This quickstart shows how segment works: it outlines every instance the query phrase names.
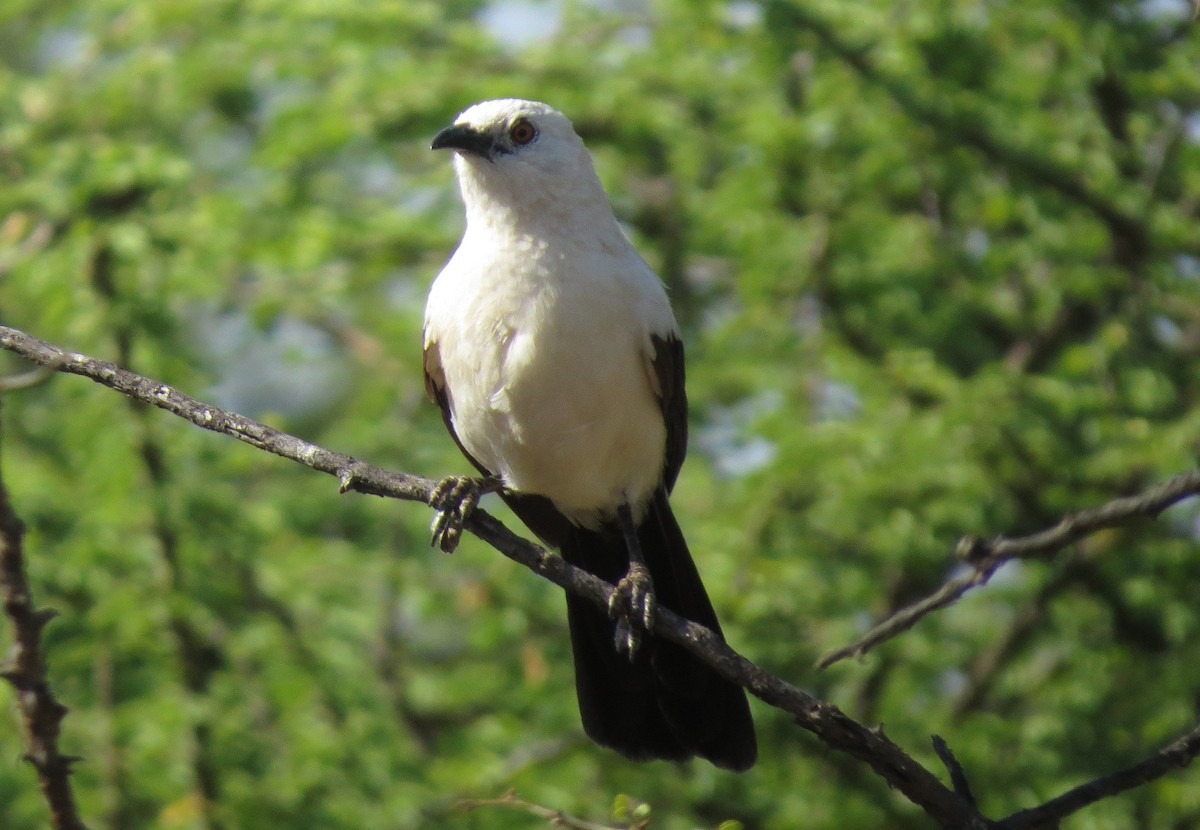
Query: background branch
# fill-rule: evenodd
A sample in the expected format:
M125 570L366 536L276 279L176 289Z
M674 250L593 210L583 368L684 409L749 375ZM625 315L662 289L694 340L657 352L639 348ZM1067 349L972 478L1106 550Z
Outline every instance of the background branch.
M848 657L859 656L911 627L928 614L952 604L971 589L986 583L999 567L1010 560L1044 558L1063 549L1084 537L1102 530L1123 525L1142 517L1156 518L1166 508L1200 493L1200 469L1177 476L1140 494L1116 499L1103 505L1066 516L1053 526L1040 532L1017 538L997 537L989 541L970 536L960 539L955 554L972 568L971 573L947 581L935 592L888 617L850 645L831 651L818 661L818 668L825 668Z
M50 809L53 826L59 830L86 830L86 826L79 817L70 781L71 766L78 758L61 754L57 745L61 724L68 711L55 697L47 677L47 665L41 650L41 631L55 615L52 611L36 608L25 573L23 550L24 526L13 510L6 486L0 476L0 595L3 599L5 614L13 626L13 651L0 674L14 689L21 714L29 750L25 757L35 768L45 798Z
M568 830L640 830L648 825L648 820L629 825L619 826L595 823L567 815L562 811L549 808L520 799L514 792L510 792L499 798L493 799L465 799L458 802L456 806L461 811L471 811L491 807L500 807L518 810L547 821L554 827L570 828Z
M1059 820L1103 799L1152 781L1176 769L1187 767L1200 753L1200 724L1169 744L1153 756L1124 770L1081 785L1038 807L1016 813L999 823L999 827L1009 830L1028 830L1032 828L1057 827Z

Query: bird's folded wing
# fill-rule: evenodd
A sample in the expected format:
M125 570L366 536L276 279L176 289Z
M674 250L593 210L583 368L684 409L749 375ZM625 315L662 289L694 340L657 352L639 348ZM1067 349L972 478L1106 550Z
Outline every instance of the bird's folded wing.
M652 388L658 397L666 428L666 443L663 467L663 483L669 494L673 487L685 457L687 445L687 402L685 388L684 350L682 341L676 332L670 332L664 335L652 334L650 338L653 354L644 354L648 377Z

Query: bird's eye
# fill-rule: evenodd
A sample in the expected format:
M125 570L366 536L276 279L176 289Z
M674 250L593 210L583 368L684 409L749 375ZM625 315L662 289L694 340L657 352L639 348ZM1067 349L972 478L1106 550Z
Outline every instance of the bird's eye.
M514 144L519 146L528 144L536 138L538 132L532 123L525 119L520 119L513 123L509 130L509 135Z

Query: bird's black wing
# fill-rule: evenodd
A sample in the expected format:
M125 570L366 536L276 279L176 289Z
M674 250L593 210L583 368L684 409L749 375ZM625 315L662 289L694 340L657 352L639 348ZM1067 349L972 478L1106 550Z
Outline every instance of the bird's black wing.
M649 364L653 374L651 380L658 397L667 433L663 467L663 483L668 493L672 490L684 460L687 449L687 401L685 387L684 343L674 331L663 335L651 334L651 342L655 350Z

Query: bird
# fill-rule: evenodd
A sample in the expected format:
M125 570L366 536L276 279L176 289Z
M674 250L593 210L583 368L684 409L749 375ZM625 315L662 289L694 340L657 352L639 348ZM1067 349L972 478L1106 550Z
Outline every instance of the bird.
M661 605L724 636L669 500L687 449L687 407L682 337L663 283L630 243L615 217L590 155L568 117L544 102L501 98L471 105L432 139L431 150L449 150L467 216L461 242L429 290L422 333L425 386L458 447L481 475L447 477L434 489L434 542L449 553L457 546L463 523L484 493L496 491L532 532L568 562L616 586L608 612L571 593L566 598L577 698L585 734L633 761L706 759L717 767L744 772L757 761L756 735L745 691L680 646L652 635L654 609Z

